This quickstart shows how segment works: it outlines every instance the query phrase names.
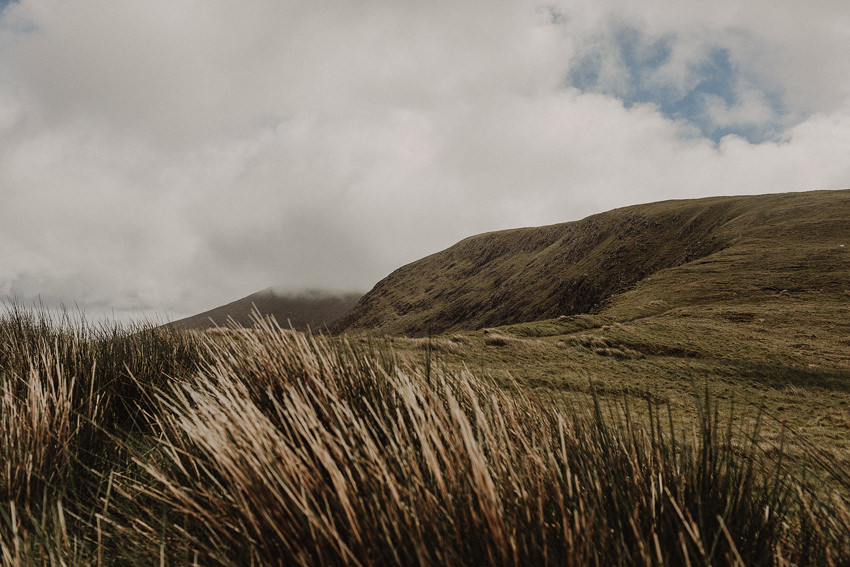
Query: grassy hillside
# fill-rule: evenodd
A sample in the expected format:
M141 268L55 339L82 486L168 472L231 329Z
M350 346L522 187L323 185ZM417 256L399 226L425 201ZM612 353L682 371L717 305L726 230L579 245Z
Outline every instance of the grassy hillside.
M347 320L348 335L315 337L281 328L269 320L255 321L253 328L200 331L166 327L91 327L10 306L0 321L0 565L481 565L850 565L850 241L850 191L667 202L621 209L574 223L481 235L398 270L363 298ZM428 338L396 335L430 332Z
M317 291L307 291L299 293L279 293L271 289L266 289L219 307L172 323L176 328L190 330L201 330L219 326L227 326L229 319L241 326L250 326L252 312L256 309L259 313L273 317L287 327L291 325L294 329L321 331L335 323L355 306L362 294L358 293L334 294Z
M817 293L826 302L846 302L850 278L850 191L820 191L814 192L672 201L622 208L574 222L536 228L508 230L471 237L447 249L396 270L365 295L354 310L336 326L341 330L373 329L386 334L422 335L519 323L582 313L605 313L621 320L679 306L759 303L778 294L793 298Z
M445 251L402 268L374 287L345 322L350 329L388 335L433 333L433 340L393 338L395 349L421 364L430 357L452 368L475 368L495 376L504 386L520 384L551 400L580 394L608 399L645 398L670 404L675 419L685 424L696 418L691 399L695 383L706 386L716 397L773 416L764 436L776 442L789 433L829 455L824 460L850 470L850 216L850 191L817 192L665 202L621 209L565 225L502 232L470 238ZM558 264L551 259L571 255L581 242L588 242L586 255L574 262ZM562 281L579 281L576 297L563 297ZM485 292L497 283L506 294L497 303ZM490 247L503 252L486 261L471 260ZM468 313L469 321L455 320L456 313ZM807 451L797 446L789 450L797 456ZM434 293L433 307L426 298Z

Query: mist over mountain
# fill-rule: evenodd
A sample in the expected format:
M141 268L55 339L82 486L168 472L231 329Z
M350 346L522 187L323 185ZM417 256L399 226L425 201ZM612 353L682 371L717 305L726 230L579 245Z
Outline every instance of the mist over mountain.
M170 323L178 328L201 330L217 326L227 326L231 320L240 326L250 326L255 309L261 315L274 317L282 326L302 330L310 329L318 333L333 324L352 309L362 294L357 292L336 293L319 290L307 290L296 292L267 288L222 306Z

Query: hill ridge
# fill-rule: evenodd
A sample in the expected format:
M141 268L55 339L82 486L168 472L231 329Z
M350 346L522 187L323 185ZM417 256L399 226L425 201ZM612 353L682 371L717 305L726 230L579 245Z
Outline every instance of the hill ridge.
M598 311L617 297L659 272L676 269L727 251L726 258L744 254L752 269L758 269L759 241L767 239L775 246L815 245L828 234L837 237L850 229L850 190L839 190L663 201L619 208L567 223L491 232L465 238L449 248L396 269L359 300L358 305L333 328L338 331L376 330L389 334L420 335L481 328ZM775 250L766 255L777 256Z

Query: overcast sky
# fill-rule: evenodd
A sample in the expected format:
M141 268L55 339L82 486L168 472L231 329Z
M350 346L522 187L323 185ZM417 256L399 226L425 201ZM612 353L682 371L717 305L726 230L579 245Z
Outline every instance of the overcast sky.
M483 231L565 222L621 206L665 199L850 187L850 8L848 0L649 0L477 1L350 0L289 2L278 0L0 0L0 296L79 306L92 315L179 317L211 308L269 286L365 291L395 268Z

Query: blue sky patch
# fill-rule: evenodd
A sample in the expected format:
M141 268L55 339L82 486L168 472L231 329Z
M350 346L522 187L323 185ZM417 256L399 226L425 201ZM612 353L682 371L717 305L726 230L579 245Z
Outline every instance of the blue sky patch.
M7 8L13 4L19 4L21 0L0 0L0 32L9 32L12 34L28 34L37 31L37 28L33 22L29 21L19 20L11 23L8 19Z
M635 28L625 27L606 37L602 44L582 55L574 64L567 78L568 84L583 91L603 93L619 97L627 108L640 104L653 103L668 119L689 121L705 136L717 142L725 135L736 134L756 143L775 137L782 129L782 117L787 113L780 92L756 83L753 74L748 75L736 65L729 49L717 46L709 47L699 60L687 63L687 80L682 84L674 84L662 71L670 63L676 46L676 36L650 38Z

